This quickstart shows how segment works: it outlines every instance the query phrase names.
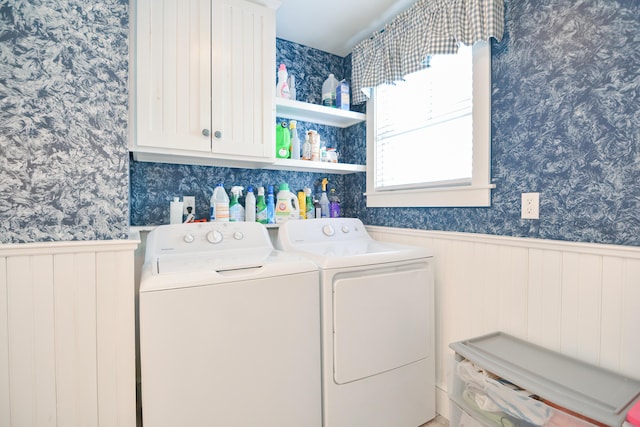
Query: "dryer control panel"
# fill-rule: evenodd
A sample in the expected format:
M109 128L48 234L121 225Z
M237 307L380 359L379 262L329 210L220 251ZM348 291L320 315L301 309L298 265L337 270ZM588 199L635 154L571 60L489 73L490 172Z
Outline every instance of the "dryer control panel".
M323 218L301 221L288 221L285 226L281 226L279 232L279 238L290 240L298 244L326 243L327 242L361 240L368 241L372 240L361 221L356 218Z

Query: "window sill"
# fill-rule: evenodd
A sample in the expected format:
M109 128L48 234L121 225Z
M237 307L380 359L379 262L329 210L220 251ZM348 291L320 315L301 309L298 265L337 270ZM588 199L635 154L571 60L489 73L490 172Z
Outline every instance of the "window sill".
M370 192L365 193L367 207L487 207L491 206L491 190L495 187L494 183L486 186L471 186L425 189Z

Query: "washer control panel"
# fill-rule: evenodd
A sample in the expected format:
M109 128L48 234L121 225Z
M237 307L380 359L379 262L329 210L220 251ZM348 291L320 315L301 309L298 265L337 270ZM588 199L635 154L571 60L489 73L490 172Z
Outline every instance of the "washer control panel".
M264 225L254 222L221 223L209 222L207 223L194 223L159 226L150 233L147 239L147 252L158 254L176 254L251 248L274 248Z

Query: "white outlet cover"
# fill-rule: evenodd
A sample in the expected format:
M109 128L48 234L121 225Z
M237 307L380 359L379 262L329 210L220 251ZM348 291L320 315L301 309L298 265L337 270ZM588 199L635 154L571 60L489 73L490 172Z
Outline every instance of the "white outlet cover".
M539 193L522 193L521 206L521 219L539 219Z

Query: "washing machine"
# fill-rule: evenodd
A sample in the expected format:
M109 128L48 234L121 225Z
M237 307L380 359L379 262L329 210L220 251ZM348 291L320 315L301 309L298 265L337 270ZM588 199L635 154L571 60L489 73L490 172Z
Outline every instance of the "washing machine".
M424 248L383 242L372 239L359 219L352 218L331 218L288 222L280 226L276 247L290 253L298 253L313 261L320 269L322 333L322 368L323 426L328 427L416 427L435 417L434 300L434 289L431 252Z
M206 426L242 427L255 426L284 427L321 426L321 400L319 283L317 266L305 258L275 250L264 226L257 223L198 223L156 227L148 236L139 294L140 345L143 425L147 427Z

